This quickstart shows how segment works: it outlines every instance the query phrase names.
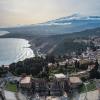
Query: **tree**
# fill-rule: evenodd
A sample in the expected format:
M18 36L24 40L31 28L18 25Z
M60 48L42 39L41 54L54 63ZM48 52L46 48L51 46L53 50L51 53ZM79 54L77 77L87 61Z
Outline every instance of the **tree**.
M77 72L80 67L80 62L76 60L75 63L75 68Z
M55 56L53 55L49 55L47 56L46 57L46 61L51 63L55 63Z
M96 78L100 78L100 72L99 74L98 69L99 63L98 65L98 60L97 61L96 59L95 66L90 72L90 78L93 78L91 79Z
M94 70L97 71L98 69L99 63L98 65L98 60L96 60Z
M10 70L9 71L16 75L21 75L22 73L26 73L27 75L32 74L33 76L37 76L42 70L44 66L47 66L47 62L44 58L40 57L35 57L33 58L25 59L24 61L20 61L16 63L11 64L10 66Z

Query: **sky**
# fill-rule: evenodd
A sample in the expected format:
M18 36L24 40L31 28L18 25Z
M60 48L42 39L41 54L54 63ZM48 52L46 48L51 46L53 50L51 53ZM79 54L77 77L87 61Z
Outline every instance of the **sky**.
M45 22L50 20L58 18L67 16L75 13L79 13L83 15L100 15L100 0L0 0L0 27L7 26L20 25L29 24L33 24Z

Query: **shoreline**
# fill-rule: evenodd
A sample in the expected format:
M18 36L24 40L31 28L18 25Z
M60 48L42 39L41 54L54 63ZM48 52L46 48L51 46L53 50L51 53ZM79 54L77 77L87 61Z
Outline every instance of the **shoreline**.
M32 54L33 56L32 57L35 57L35 53L34 50L32 49L32 46L30 42L28 39L25 39L25 38L9 38L9 37L8 38L5 38L5 37L0 37L0 39L20 39L20 40L23 40L26 41L27 46L26 47L24 47L24 44L22 48L26 48L26 49L29 48L30 50L32 50ZM31 58L31 57L28 57L28 55L26 55L26 57L25 56L22 58L22 60L19 60L20 58L17 58L17 57L15 58L16 61L11 61L11 63L8 61L7 62L5 61L5 63L2 64L2 63L0 64L0 68L2 65L5 65L5 66L7 65L8 67L10 64L15 63L15 62L22 61L28 58ZM30 54L31 55L31 54ZM25 57L25 58L24 57ZM16 59L17 59L17 60Z

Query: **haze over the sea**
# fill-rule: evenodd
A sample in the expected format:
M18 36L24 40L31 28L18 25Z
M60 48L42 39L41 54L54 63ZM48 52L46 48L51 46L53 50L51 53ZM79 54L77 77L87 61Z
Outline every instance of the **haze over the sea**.
M100 0L0 0L0 27L18 25L22 25L39 23L54 19L70 15L75 13L79 13L85 15L94 15L92 16L100 15Z

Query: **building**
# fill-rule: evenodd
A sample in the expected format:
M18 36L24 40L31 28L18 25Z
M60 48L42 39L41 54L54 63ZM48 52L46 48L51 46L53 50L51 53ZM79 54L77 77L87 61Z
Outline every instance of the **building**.
M22 77L19 84L20 84L20 87L25 88L29 88L27 89L31 88L31 84L32 86L31 81L31 77L29 76L24 76L26 77Z
M80 86L81 84L82 86L82 82L80 78L78 77L69 77L69 83L71 88L76 88Z
M48 82L46 80L42 79L34 78L32 81L32 89L33 93L37 93L41 96L45 96L48 95Z
M53 95L56 96L62 96L64 91L65 92L67 93L69 90L68 80L66 76L67 75L62 74L64 73L58 73L60 74L56 74L54 75L54 79L51 81L50 86L50 93L53 97Z
M54 78L59 79L66 79L66 75L62 74L64 73L58 73L60 74L56 74L55 73Z

